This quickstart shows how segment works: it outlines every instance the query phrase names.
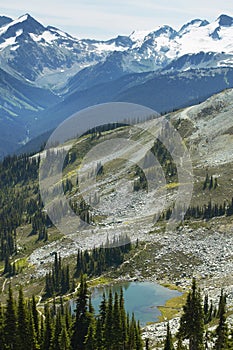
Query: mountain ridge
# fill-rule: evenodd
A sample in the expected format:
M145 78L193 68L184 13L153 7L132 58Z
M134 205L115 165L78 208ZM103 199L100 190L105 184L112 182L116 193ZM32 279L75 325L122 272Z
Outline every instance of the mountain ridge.
M4 77L0 102L0 116L2 128L2 154L8 153L11 148L9 144L9 134L16 136L12 147L13 151L28 139L28 141L54 128L67 117L81 109L94 104L116 101L139 103L150 107L162 113L189 105L193 102L201 101L212 94L233 86L231 70L233 66L233 17L221 15L211 23L204 19L195 19L184 24L178 31L167 25L161 26L150 31L134 31L128 36L120 35L106 41L76 38L50 25L46 27L27 13L15 20L5 16L0 17L0 64ZM46 104L41 106L39 99L34 99L35 91L45 99ZM22 94L15 86L22 90L26 95ZM183 98L180 93L184 90Z
M228 54L232 55L233 47L231 40L233 33L233 18L224 14L220 15L216 20L210 23L204 19L195 19L183 25L178 31L167 25L161 26L151 31L134 31L127 36L119 35L106 41L76 38L52 26L45 27L29 14L24 14L14 21L7 17L0 19L0 55L2 68L12 74L16 74L37 84L46 84L46 77L48 86L51 74L51 81L50 88L61 76L63 81L85 68L111 59L120 52L124 53L121 64L125 73L138 73L163 69L174 60L188 54L196 54L202 51ZM22 60L29 59L24 52L30 51L35 66L31 64L27 70L23 69ZM233 66L233 60L226 59L219 63L223 65Z

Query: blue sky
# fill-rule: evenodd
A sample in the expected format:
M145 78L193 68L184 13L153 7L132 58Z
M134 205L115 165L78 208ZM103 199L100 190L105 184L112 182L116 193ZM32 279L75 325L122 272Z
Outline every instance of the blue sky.
M233 16L233 0L227 0L223 1L215 0L158 0L118 0L114 1L108 0L30 0L1 0L0 7L0 14L9 16L15 18L25 13L29 13L34 17L45 25L53 25L77 37L82 38L87 37L101 39L106 39L121 34L129 35L134 29L139 30L150 30L155 28L160 25L167 24L172 26L176 29L181 27L185 23L194 18L203 18L212 21L223 13Z

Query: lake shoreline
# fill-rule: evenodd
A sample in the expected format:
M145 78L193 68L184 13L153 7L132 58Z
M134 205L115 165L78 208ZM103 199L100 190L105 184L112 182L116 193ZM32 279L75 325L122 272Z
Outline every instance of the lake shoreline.
M182 288L173 284L163 283L159 283L159 281L145 278L126 278L122 276L116 279L106 278L103 282L103 278L99 278L101 282L96 284L98 282L98 278L93 285L92 281L89 282L90 289L93 293L92 300L98 295L102 295L104 290L106 295L110 289L114 292L115 291L119 292L119 290L122 286L126 300L127 298L127 290L130 286L134 286L134 288L141 288L145 287L145 291L141 291L141 297L144 293L148 293L150 290L155 294L150 299L151 304L149 305L147 299L147 308L156 310L152 318L155 317L155 320L149 320L145 322L141 322L143 328L150 324L163 322L162 321L167 318L168 310L169 312L169 319L170 319L177 315L178 312L182 310L182 307L185 301L183 296L183 292ZM131 295L131 299L134 300L138 298L137 294L135 295ZM138 304L135 305L140 305L141 300L138 300ZM182 293L180 295L176 295L176 292Z

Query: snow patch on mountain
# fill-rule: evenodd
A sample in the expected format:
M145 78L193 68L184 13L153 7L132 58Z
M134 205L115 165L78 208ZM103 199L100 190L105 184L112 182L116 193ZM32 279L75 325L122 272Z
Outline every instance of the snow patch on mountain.
M32 33L29 34L33 41L34 40L36 42L41 42L43 44L45 43L50 44L57 39L57 38L56 34L54 34L49 31L45 31L40 35L36 35Z
M104 51L110 52L117 51L125 51L125 47L121 46L119 46L114 43L108 44L110 43L100 42L102 43L98 43L94 44L95 48L96 48L96 52L99 52L100 53Z
M17 48L14 46L16 43L17 39L23 32L23 30L21 29L16 32L16 36L14 37L10 37L6 39L5 40L4 42L0 44L0 50L4 49L5 48L10 47L11 50L15 50Z
M190 53L194 53L195 54L199 52L219 52L217 53L223 52L228 53L232 52L233 48L232 39L233 31L233 27L223 27L219 26L219 20L204 26L198 27L193 27L189 30L184 33L177 41L179 49L179 56ZM212 35L218 31L218 37Z
M195 19L193 20L182 26L182 27L179 32L179 36L181 36L187 33L196 28L197 28L208 25L209 23L208 21L199 19Z

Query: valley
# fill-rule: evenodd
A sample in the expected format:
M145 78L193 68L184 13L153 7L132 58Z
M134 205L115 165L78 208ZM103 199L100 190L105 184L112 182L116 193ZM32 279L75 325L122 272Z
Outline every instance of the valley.
M16 19L0 15L0 293L0 350L61 350L174 350L173 342L177 350L233 349L233 118L233 56L232 52L233 18L223 14L211 22L203 19L195 19L175 30L167 24L151 31L136 31L107 40L83 39L74 37L52 26L45 26L30 15L26 14ZM140 293L145 294L145 312L138 311L135 305L128 310L127 302L141 297ZM90 296L93 290L101 290L99 314L95 315ZM129 294L116 286L137 287L140 294ZM151 301L156 290L162 294L158 302ZM15 339L11 336L11 321L17 335ZM141 290L143 285L154 292L147 296L147 289ZM69 307L71 299L76 301L72 311ZM102 288L106 288L106 295L101 298ZM143 318L146 313L152 315L152 319ZM29 341L23 349L23 337ZM192 347L193 339L199 343Z

